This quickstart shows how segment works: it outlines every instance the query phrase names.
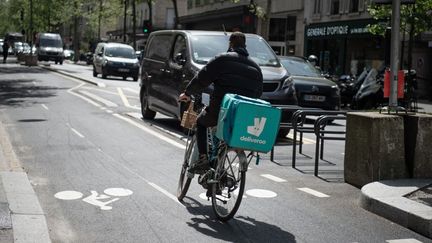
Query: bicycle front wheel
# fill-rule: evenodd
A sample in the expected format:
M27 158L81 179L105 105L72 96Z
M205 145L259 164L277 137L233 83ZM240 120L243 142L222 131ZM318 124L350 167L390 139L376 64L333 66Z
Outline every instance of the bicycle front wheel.
M223 160L217 168L217 180L218 182L212 185L212 207L218 219L222 221L226 221L232 218L235 214L240 206L244 191L246 178L246 171L241 164L242 163L241 158L246 158L244 151L228 151Z
M190 185L193 175L189 175L188 169L191 164L194 154L194 148L196 145L196 137L192 136L191 140L186 144L185 154L178 183L177 193L177 197L179 201L182 201L184 197L185 197Z

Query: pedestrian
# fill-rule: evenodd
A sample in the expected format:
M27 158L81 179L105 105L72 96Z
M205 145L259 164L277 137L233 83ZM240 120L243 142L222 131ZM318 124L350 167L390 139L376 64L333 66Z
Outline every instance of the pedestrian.
M6 63L7 58L10 45L9 44L7 40L5 40L3 44L3 63Z
M179 97L179 101L190 101L190 94L200 93L211 84L214 84L214 91L211 97L209 106L201 112L197 119L197 129L196 133L199 156L199 161L188 170L193 173L201 173L210 167L207 155L207 127L211 127L217 125L221 102L225 94L232 93L254 98L260 98L263 88L263 78L261 69L249 56L246 46L246 36L240 32L235 32L231 34L229 41L229 47L228 51L217 56L208 62L206 66L190 81L185 90Z

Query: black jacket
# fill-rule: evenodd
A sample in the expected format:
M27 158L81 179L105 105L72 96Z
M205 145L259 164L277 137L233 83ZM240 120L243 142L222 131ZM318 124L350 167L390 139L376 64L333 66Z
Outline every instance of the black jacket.
M212 59L208 63L190 82L187 86L185 92L188 95L200 93L211 84L214 83L214 89L211 100L215 105L220 104L223 97L226 93L232 93L254 98L258 98L262 95L263 85L263 76L260 68L252 59L248 57L249 55L245 48L236 48L228 50L228 52L221 54Z

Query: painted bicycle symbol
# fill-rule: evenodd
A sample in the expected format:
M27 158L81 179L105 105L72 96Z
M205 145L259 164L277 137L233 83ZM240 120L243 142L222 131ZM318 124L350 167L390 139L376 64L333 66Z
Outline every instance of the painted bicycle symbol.
M133 195L133 192L131 190L123 188L108 188L104 190L104 193L99 194L97 191L91 190L89 195L81 200L85 202L97 206L102 210L111 210L113 206L108 206L122 197ZM62 191L55 194L54 197L63 200L75 200L80 199L85 195L78 191Z

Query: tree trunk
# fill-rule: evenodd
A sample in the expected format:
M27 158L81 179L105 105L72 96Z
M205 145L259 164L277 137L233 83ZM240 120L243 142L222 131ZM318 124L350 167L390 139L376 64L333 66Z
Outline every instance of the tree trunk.
M132 0L132 28L133 28L132 33L133 47L135 51L136 49L136 0Z
M103 8L103 0L99 0L99 8L98 23L98 40L102 39L101 38L101 23Z
M79 22L78 9L78 4L76 0L74 3L74 28L74 35L73 42L75 55L74 56L74 61L75 63L79 61L80 53L79 54L80 49L79 44L79 35L78 28Z
M150 24L153 28L152 17L152 0L147 0L147 2L149 10L149 19L148 19L150 22Z
M128 0L124 0L124 15L123 32L123 42L126 43L127 39L127 10Z
M174 9L175 13L175 17L174 24L175 24L174 29L177 29L179 24L178 17L179 19L178 11L177 0L172 0L173 2Z

